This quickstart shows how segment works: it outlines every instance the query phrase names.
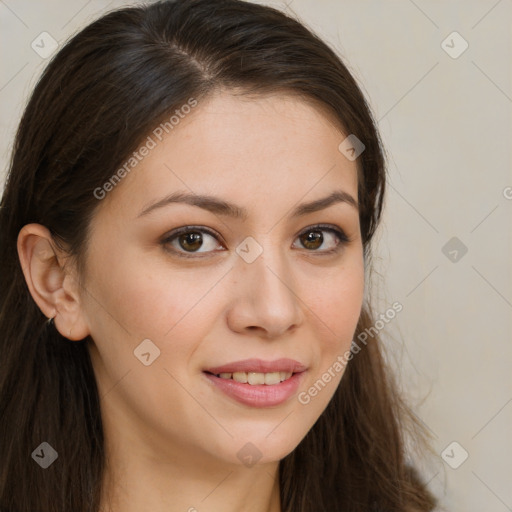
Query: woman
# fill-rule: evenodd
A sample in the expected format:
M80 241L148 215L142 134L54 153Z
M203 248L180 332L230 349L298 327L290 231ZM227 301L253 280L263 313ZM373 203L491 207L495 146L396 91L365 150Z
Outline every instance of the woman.
M291 512L346 511L432 511L435 501L407 461L405 431L416 427L416 442L423 436L386 372L364 283L370 271L370 244L380 219L385 187L384 161L378 133L362 93L343 63L328 47L300 23L271 8L235 0L187 0L114 11L86 27L57 53L37 85L19 126L0 214L2 280L0 304L1 354L0 392L2 468L0 483L0 510L23 512L241 511Z

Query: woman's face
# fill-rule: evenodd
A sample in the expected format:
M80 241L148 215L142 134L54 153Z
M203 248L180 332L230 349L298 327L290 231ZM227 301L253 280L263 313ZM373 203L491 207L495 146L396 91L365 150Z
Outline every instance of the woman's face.
M247 464L277 461L292 451L322 414L344 373L337 361L350 347L362 305L364 284L364 264L357 203L357 163L346 158L337 148L345 137L320 111L297 99L282 95L248 99L223 92L196 106L169 130L150 133L149 150L116 186L101 201L92 220L81 305L92 339L89 347L98 384L106 435L111 443L130 443L130 449L161 461ZM316 203L338 192L337 200Z

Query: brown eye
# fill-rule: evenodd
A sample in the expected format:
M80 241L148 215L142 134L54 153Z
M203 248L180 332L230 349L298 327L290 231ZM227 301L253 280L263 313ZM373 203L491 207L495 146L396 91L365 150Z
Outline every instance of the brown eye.
M179 236L177 240L181 248L187 251L197 251L201 246L203 242L202 239L202 235L198 232L190 232Z
M318 225L309 228L301 233L298 237L300 241L301 246L311 252L314 252L320 254L326 254L333 253L341 249L344 245L350 241L346 234L341 229L323 225Z
M195 253L201 254L215 252L221 245L215 232L205 228L195 228L191 225L178 229L166 236L161 243L174 253L180 256L191 256Z
M310 231L300 236L301 242L307 249L315 250L322 246L323 240L323 236L320 231Z
M199 255L205 256L212 253L225 249L219 240L220 236L213 231L204 227L198 228L194 226L186 226L173 231L160 242L165 248L178 256L189 257L193 257ZM300 242L301 246L311 252L321 254L328 254L333 253L341 249L350 240L341 229L328 226L319 225L309 228L301 233L297 238Z

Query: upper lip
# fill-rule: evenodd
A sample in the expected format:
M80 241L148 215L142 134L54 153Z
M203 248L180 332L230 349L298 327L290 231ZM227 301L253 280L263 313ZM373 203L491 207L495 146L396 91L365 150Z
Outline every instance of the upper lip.
M279 372L287 372L296 373L304 371L308 368L301 363L295 360L287 358L282 358L271 361L267 361L259 359L248 359L232 362L219 366L208 368L204 371L214 374L242 372L268 373Z

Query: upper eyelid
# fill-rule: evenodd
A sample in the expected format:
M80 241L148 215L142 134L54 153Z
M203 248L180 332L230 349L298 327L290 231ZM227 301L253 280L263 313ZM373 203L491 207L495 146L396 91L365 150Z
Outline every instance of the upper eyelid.
M205 226L187 225L173 230L169 232L162 237L162 241L164 242L176 237L180 234L185 233L197 231L208 234L213 237L219 239L223 240L222 236L214 230Z
M222 235L215 230L211 228L205 226L195 225L187 225L175 229L170 231L163 236L162 239L165 240L178 235L180 232L183 233L195 231L205 232L210 235L218 238L223 239ZM343 234L345 234L345 230L342 228L333 224L313 224L302 229L294 236L298 236L309 230L315 230L313 229L324 230L335 230L339 231Z
M208 234L214 238L220 243L225 243L223 237L213 229L205 226L191 225L187 225L175 229L163 236L161 243L167 243L174 239L181 234L191 232L197 231ZM295 236L295 238L309 231L317 230L322 231L328 231L340 238L340 244L352 241L352 238L347 235L345 230L342 228L333 224L314 224L301 229ZM329 251L310 251L320 253ZM188 253L184 252L184 254L195 254L193 253ZM214 251L207 251L204 253L212 252ZM196 254L201 254L200 252L196 252Z

